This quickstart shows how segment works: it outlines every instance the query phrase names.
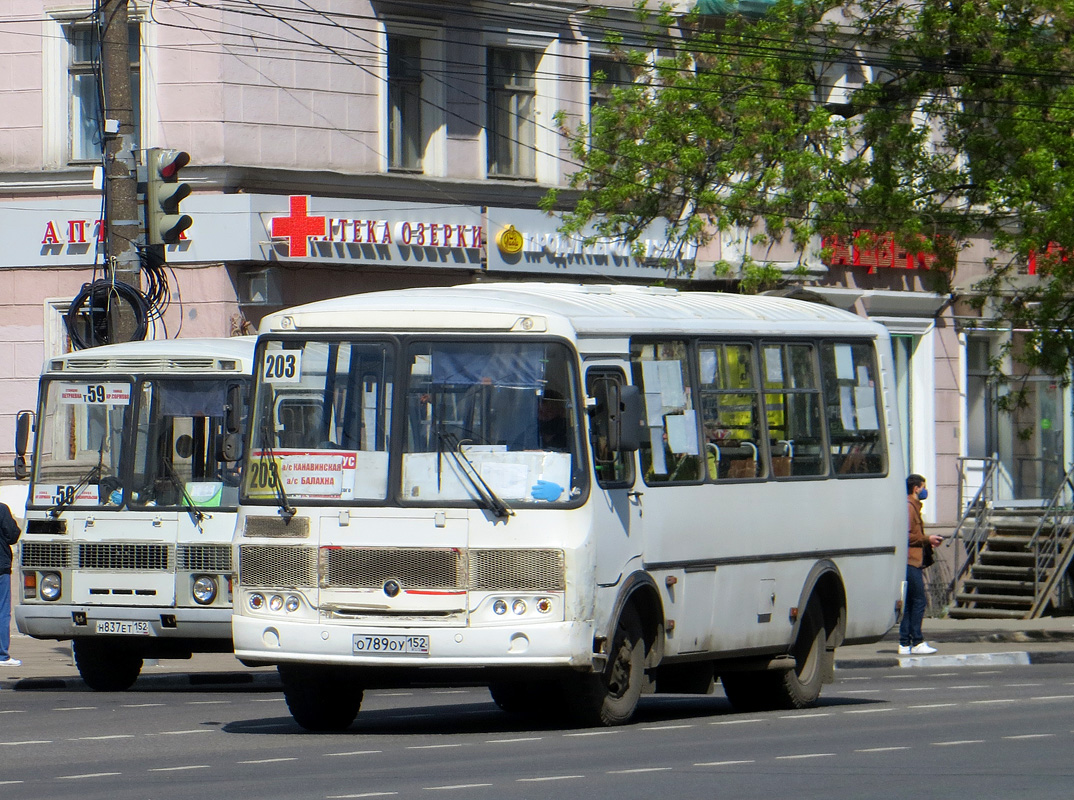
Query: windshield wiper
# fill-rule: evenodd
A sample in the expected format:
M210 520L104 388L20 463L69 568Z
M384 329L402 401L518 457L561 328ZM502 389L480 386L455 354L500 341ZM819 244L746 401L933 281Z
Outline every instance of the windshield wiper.
M74 502L81 490L95 479L99 482L103 471L103 451L106 433L102 437L100 446L98 463L94 465L83 475L75 486L69 491L53 506L48 510L48 514L54 519L58 518L65 509Z
M180 479L175 470L170 458L164 457L163 462L167 476L173 485L181 495L189 515L200 533L204 533L202 526L202 522L206 515L196 506L186 490L184 482Z
M438 430L438 483L441 445L446 444L459 469L466 477L482 501L485 507L499 519L506 519L515 513L496 493L492 488L483 478L473 463L466 455L462 448L462 443L455 434Z
M261 430L263 442L260 458L263 464L267 455L269 462L266 473L268 475L274 491L279 508L278 512L284 519L286 525L296 515L297 509L289 505L287 496L282 484L282 477L278 474L277 463L272 443L272 434L264 417L261 422Z

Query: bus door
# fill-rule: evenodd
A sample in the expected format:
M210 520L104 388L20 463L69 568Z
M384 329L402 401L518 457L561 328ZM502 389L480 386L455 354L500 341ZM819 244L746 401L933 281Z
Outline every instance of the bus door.
M590 446L597 486L591 497L593 529L596 540L596 581L598 585L613 586L621 580L630 561L640 557L642 550L642 517L641 494L634 490L635 476L635 461L633 452L613 451L608 447L608 415L599 413L611 387L620 388L627 384L625 373L621 369L607 366L592 366L587 369L585 380L587 396L598 405L589 407L595 412L590 415Z

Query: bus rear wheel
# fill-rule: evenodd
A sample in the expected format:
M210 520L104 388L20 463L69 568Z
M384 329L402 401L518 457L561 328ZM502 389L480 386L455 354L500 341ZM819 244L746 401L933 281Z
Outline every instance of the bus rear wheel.
M312 732L337 732L345 730L352 724L360 708L364 694L364 689L356 684L352 675L342 669L280 664L278 670L283 686L285 701L294 720L303 728Z
M134 684L140 673L144 661L141 655L118 646L91 639L78 638L73 641L72 646L75 663L80 675L85 683L94 691L125 691Z
M809 708L819 699L825 673L824 660L827 656L826 647L826 631L822 612L816 601L810 601L790 653L796 663L792 669L757 672L731 672L720 676L725 695L738 711L756 711Z
M635 609L628 605L621 614L609 653L609 662L602 673L570 676L569 680L568 700L572 715L577 722L584 725L614 726L627 723L633 717L645 682L645 645L641 620Z

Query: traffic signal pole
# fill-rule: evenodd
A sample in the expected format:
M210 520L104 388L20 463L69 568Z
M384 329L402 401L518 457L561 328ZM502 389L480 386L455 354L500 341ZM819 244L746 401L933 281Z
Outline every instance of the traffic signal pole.
M100 24L104 109L105 224L106 228L105 246L107 277L141 291L141 263L138 246L142 235L137 190L137 158L129 49L128 0L100 0ZM110 304L109 339L114 342L129 341L136 327L133 313L127 303Z

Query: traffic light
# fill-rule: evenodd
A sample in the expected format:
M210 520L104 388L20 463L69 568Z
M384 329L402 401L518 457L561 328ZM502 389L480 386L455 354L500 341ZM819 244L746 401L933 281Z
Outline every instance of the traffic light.
M150 148L148 152L146 196L146 215L147 243L151 246L178 242L182 234L194 223L190 215L178 214L179 203L191 193L190 185L178 181L179 170L190 162L190 156L187 152L171 149Z

